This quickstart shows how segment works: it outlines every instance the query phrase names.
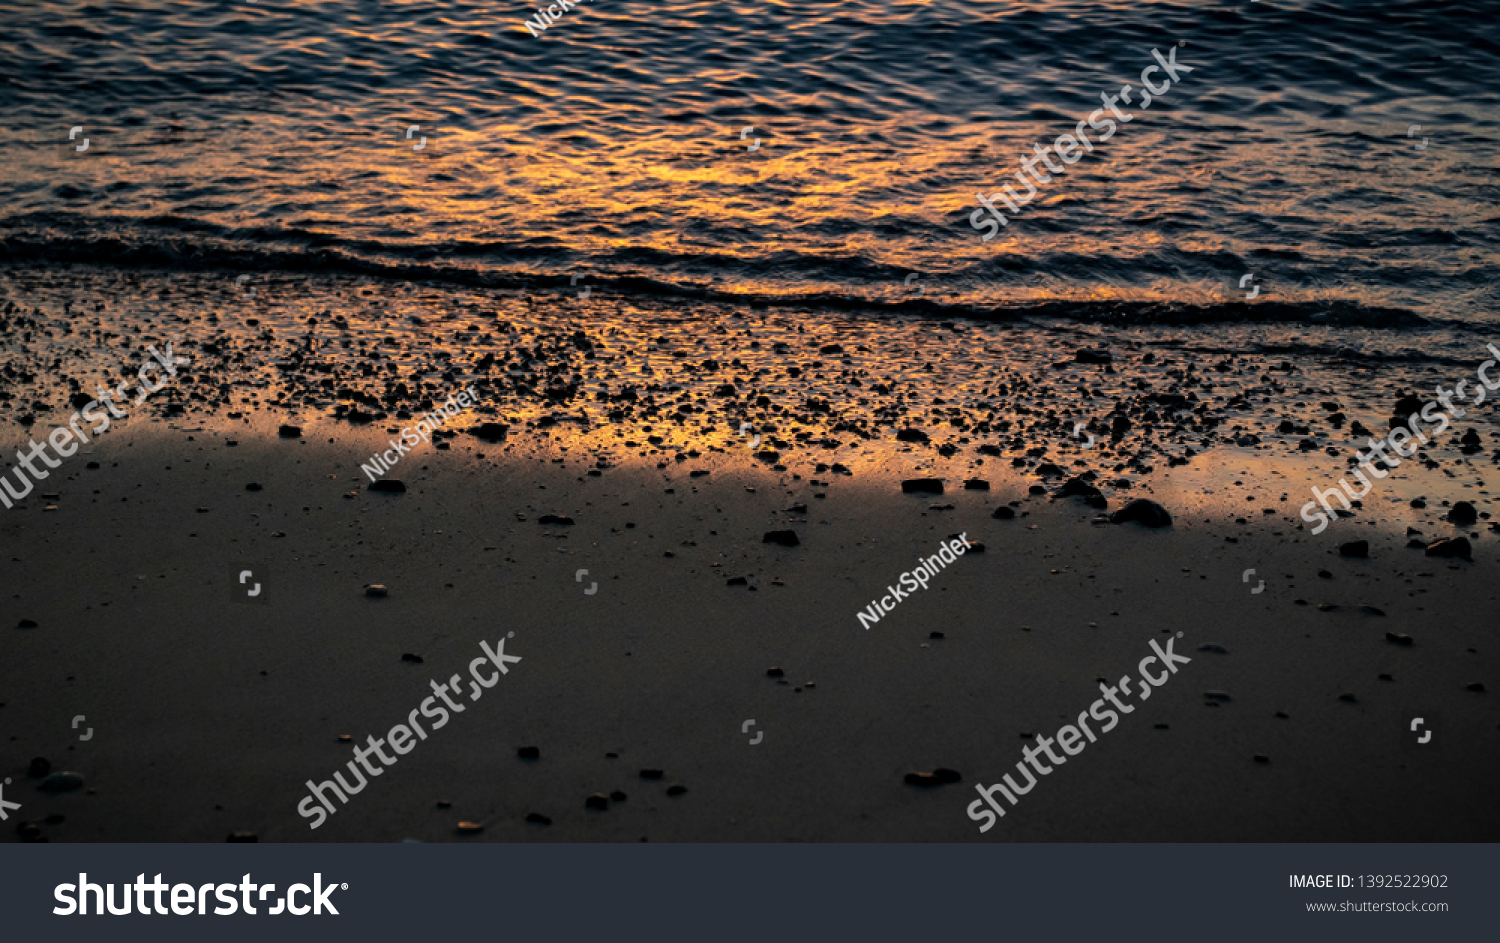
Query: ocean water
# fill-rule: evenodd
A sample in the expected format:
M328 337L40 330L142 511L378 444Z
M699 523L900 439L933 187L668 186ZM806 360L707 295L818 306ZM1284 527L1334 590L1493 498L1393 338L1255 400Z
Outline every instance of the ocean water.
M1094 320L1348 324L1389 330L1481 331L1495 317L1500 235L1500 33L1491 3L1471 2L1117 2L589 0L534 37L524 24L535 8L512 2L44 2L1 0L0 255L16 266L80 262L109 267L290 278L313 271L497 288L585 283L637 297L847 307L940 303L973 318L1037 313ZM1171 48L1192 72L1051 183L990 243L968 223L977 199L1010 181L1034 143L1051 143Z

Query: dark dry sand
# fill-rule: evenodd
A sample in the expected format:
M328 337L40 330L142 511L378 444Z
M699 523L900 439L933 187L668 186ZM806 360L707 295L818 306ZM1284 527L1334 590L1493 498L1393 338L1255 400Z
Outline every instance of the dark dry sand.
M1496 841L1500 815L1490 793L1500 766L1493 543L1476 538L1474 561L1434 559L1404 547L1409 522L1438 537L1458 533L1432 511L1343 523L1314 538L1295 519L1305 482L1246 483L1256 503L1201 482L1233 480L1240 466L1165 468L1109 502L1152 496L1173 511L1174 528L1099 525L1083 500L1027 496L1031 483L1005 459L894 453L854 465L855 477L812 472L813 454L778 472L741 447L658 467L629 462L588 477L595 453L516 429L509 452L461 435L447 451L421 445L391 473L411 488L405 495L370 494L359 471L386 427L307 421L303 440L277 438L278 415L257 412L249 422L134 417L39 487L62 498L0 513L0 769L19 814L53 841L218 841L248 831L263 841L538 840ZM1150 640L1178 633L1190 663L1116 728L1048 776L984 837L964 808L1020 759L1024 733L1053 733L1099 697L1096 678L1134 674ZM352 756L338 735L384 735L447 678L508 632L507 652L524 658L500 683L368 785L316 832L295 812L307 779L324 780ZM984 543L866 632L854 615L950 533ZM85 790L49 797L26 772L33 756L85 776ZM266 567L269 606L232 601L240 563ZM1403 710L1436 717L1437 750L1403 749ZM900 494L917 465L949 482L943 496ZM926 790L903 783L907 772L957 769L963 781ZM1340 558L1339 542L1370 539L1370 560ZM761 543L767 530L796 530L800 547ZM590 794L627 793L603 812L584 808ZM81 713L95 734L82 743L68 724ZM1258 596L1240 578L1250 567L1267 583ZM765 738L753 747L740 727L752 717ZM574 526L539 525L545 513L571 515ZM1018 518L996 521L990 512L1015 500ZM973 473L992 482L988 492L961 489ZM388 585L388 598L365 598L366 583ZM1389 644L1386 632L1410 634L1413 647ZM482 833L459 836L459 821L482 823Z

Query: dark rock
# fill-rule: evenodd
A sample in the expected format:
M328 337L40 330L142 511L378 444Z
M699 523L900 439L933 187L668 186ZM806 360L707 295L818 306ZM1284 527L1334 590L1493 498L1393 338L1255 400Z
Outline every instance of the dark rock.
M1205 644L1198 647L1197 651L1220 654L1229 654L1226 648L1216 644Z
M284 424L279 427L278 433L281 437L294 438L300 438L302 435L302 428L288 424Z
M21 840L26 843L45 842L46 840L42 835L40 827L36 822L19 822L16 831Z
M230 833L226 839L226 843L258 843L258 838L256 834L252 832L239 831Z
M639 774L641 779L650 780L659 780L663 778L664 772L658 769L642 769Z
M611 792L609 797L611 801L618 802L626 801L628 799L628 795L622 791L618 790L615 790Z
M572 525L576 522L570 517L562 515L550 514L540 516L538 523L544 525Z
M407 489L403 481L395 479L380 479L368 485L368 490L373 492L390 493L405 493Z
M401 657L401 661L417 664L421 664L425 661L421 656L411 653L404 653Z
M967 490L973 490L986 491L990 490L990 485L988 481L980 479L969 479L964 482L964 488Z
M915 429L904 429L897 432L896 437L898 441L928 443L930 438L923 432Z
M585 808L603 811L608 809L608 797L600 793L595 793L587 798L585 802Z
M1471 525L1477 522L1478 514L1473 504L1467 501L1459 501L1452 507L1447 516L1452 523L1460 525Z
M743 586L748 585L748 580L744 577L735 577L727 580L727 586Z
M542 825L550 825L552 820L546 816L539 813L533 812L526 815L525 822Z
M1075 362L1085 364L1112 364L1112 355L1108 350L1090 349L1080 349L1075 352Z
M1260 754L1253 754L1253 761L1260 764L1268 764L1270 761L1267 756Z
M992 513L991 517L995 519L1013 519L1016 515L1014 509L1007 507L999 507Z
M1460 557L1467 559L1472 559L1472 547L1467 537L1458 537L1435 541L1427 546L1425 552L1427 556L1447 558Z
M1167 510L1155 502L1145 499L1136 499L1110 515L1110 522L1116 524L1134 521L1147 527L1156 528L1171 526L1172 520Z
M1387 632L1384 636L1389 643L1406 647L1410 647L1414 644L1413 640L1409 635Z
M672 784L666 791L667 796L679 796L687 792L687 788L680 784Z
M1475 682L1467 685L1465 690L1478 693L1482 693L1486 690L1484 684L1479 682Z
M1056 497L1077 496L1089 499L1103 498L1102 493L1090 483L1079 475L1069 479L1054 493Z
M365 596L373 598L382 598L388 595L388 588L382 584L370 584L365 587Z
M905 774L904 781L908 784L928 788L961 781L961 775L956 771L946 768L938 768L930 772L916 772Z
M763 543L771 543L789 547L794 547L801 544L795 531L789 530L782 530L780 531L771 531L766 533L763 538Z
M1357 697L1352 693L1346 693L1339 695L1339 700L1350 703L1357 703Z
M1340 545L1339 550L1340 555L1345 557L1360 558L1368 558L1369 554L1369 543L1365 540L1359 540L1357 541L1351 541Z
M262 490L262 485L253 482L251 483L247 483L244 490L251 492L258 492Z
M1387 614L1384 611L1376 607L1361 604L1360 609L1364 614L1383 617Z
M47 776L51 769L51 765L49 761L42 757L36 757L31 760L28 770L28 775L35 778L41 778Z
M517 754L518 758L525 760L537 760L540 756L539 748L535 746L526 746L518 749Z
M921 478L919 479L909 479L902 482L902 493L921 493L944 494L943 480L934 478Z
M931 631L929 635L929 639L945 639L945 634L940 631Z
M773 666L767 670L766 675L767 677L780 678L784 676L784 671L779 667L775 667Z
M457 824L456 830L461 834L476 834L483 831L483 824L470 821L462 821Z
M1042 495L1047 493L1046 487L1040 484L1034 484L1028 487L1028 493L1032 495Z
M58 793L74 791L82 787L84 783L84 777L79 773L68 771L62 771L48 774L38 786L41 791L53 793Z
M1228 693L1219 691L1208 691L1203 694L1204 698L1211 701L1224 702L1228 702L1232 699Z
M508 431L508 426L494 422L486 422L471 431L478 438L485 441L497 442L504 438Z
M1426 502L1422 499L1419 498L1411 500L1410 507L1417 509L1423 509L1427 507Z

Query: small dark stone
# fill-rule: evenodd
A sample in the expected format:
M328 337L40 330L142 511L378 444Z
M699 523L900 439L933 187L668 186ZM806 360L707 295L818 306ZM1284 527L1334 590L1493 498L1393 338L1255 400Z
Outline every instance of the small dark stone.
M1368 558L1369 554L1369 544L1367 540L1358 540L1344 543L1340 545L1339 550L1340 555L1345 557L1360 558Z
M791 530L783 530L779 531L771 531L766 533L763 538L763 543L771 543L789 547L793 547L798 546L800 542L796 533Z
M1205 644L1198 647L1197 651L1219 654L1228 654L1227 649L1222 646L1215 644Z
M403 481L396 479L379 479L368 486L368 491L387 493L405 493L407 489Z
M1075 362L1085 364L1112 364L1112 355L1108 350L1088 349L1080 349L1075 352Z
M252 832L239 831L231 833L226 839L226 843L258 843L258 838L256 834Z
M1447 516L1451 522L1460 525L1471 525L1477 522L1478 518L1477 512L1473 504L1467 501L1459 501L1452 507Z
M585 808L604 811L608 809L608 798L601 793L597 793L588 797L585 802Z
M31 760L28 771L28 775L32 777L39 778L47 776L51 769L51 765L49 761L42 757L36 757Z
M472 431L475 436L486 441L498 441L505 437L509 426L494 422L485 422Z
M1212 701L1223 702L1228 702L1232 699L1228 693L1219 691L1206 691L1203 695L1205 699Z
M1270 762L1269 757L1261 754L1253 754L1253 761L1260 764L1267 764Z
M1124 507L1110 515L1110 522L1116 524L1134 521L1151 528L1155 528L1171 526L1172 520L1170 515L1164 507L1147 499L1137 499L1128 503Z
M664 776L664 771L657 769L642 769L639 774L641 779L650 780L661 780Z
M19 622L17 627L22 629L38 627L38 623L29 619L21 619Z
M934 478L921 478L917 479L907 479L902 482L902 493L925 493L940 494L944 493L943 480Z
M669 796L679 796L686 793L687 791L686 787L679 784L675 784L668 787L665 793Z
M915 442L925 443L929 441L929 437L924 432L914 429L904 429L897 432L896 437L898 441Z
M16 832L23 842L31 843L47 841L42 836L40 826L34 822L20 822L17 826Z
M537 760L540 756L539 748L535 746L526 746L518 749L517 754L518 758L525 760Z
M991 517L995 519L1002 519L1006 520L1015 518L1016 515L1014 509L1007 507L999 507L992 513Z
M55 793L69 792L81 788L84 783L84 777L78 773L69 771L53 772L46 776L38 787L41 791Z
M1076 476L1067 480L1055 493L1056 497L1077 496L1090 499L1103 497L1102 493L1090 483L1080 476Z
M990 491L990 485L988 481L980 479L969 479L964 482L964 486L966 490Z
M766 675L768 677L779 678L784 676L783 670L779 667L772 667L767 670Z
M1032 495L1041 495L1047 493L1046 487L1040 484L1034 484L1028 487L1028 493Z
M1439 540L1427 545L1425 552L1427 556L1447 558L1460 557L1467 559L1472 559L1472 547L1467 537L1458 537L1450 539Z
M945 634L940 631L931 631L929 635L929 639L945 639Z
M908 784L926 788L934 787L945 784L960 782L962 777L957 771L946 768L938 768L930 772L915 772L906 774L904 781Z
M550 825L552 820L546 816L539 813L533 812L526 815L525 822L542 825Z
M300 438L302 435L302 428L288 424L284 424L279 427L278 433L281 437L294 438Z
M412 653L404 653L401 657L401 661L417 664L422 664L424 660L422 657Z
M541 516L538 520L538 524L572 525L576 523L571 517L553 514L547 514Z
M743 586L748 585L748 579L743 577L728 578L726 585L731 587L734 586Z
M1414 644L1413 640L1409 635L1396 633L1386 632L1385 637L1389 643L1406 647L1410 647Z
M1339 695L1339 700L1350 703L1357 703L1357 697L1352 693L1346 693Z
M245 490L251 492L258 492L263 490L261 484L252 482L245 485Z
M1411 500L1410 507L1417 509L1422 509L1427 507L1426 502L1422 499L1419 498Z
M1486 690L1484 684L1479 682L1475 682L1467 685L1465 690L1478 693L1482 693Z
M628 798L627 794L619 790L615 790L611 792L609 797L611 801L618 802L626 801Z

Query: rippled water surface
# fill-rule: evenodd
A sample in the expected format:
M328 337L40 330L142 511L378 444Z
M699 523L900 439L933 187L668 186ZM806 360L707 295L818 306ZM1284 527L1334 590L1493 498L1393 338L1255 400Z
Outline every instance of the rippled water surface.
M1493 5L1478 2L1256 3L767 2L596 0L575 7L537 38L523 24L535 9L509 2L3 2L0 246L12 260L161 266L262 273L329 268L407 278L436 274L503 286L564 284L580 273L603 290L859 303L915 296L986 310L998 304L1129 299L1233 312L1251 291L1256 303L1340 301L1473 325L1492 319L1497 279L1497 36ZM978 193L998 191L1033 147L1073 128L1169 48L1193 71L1050 184L989 244L968 223Z

